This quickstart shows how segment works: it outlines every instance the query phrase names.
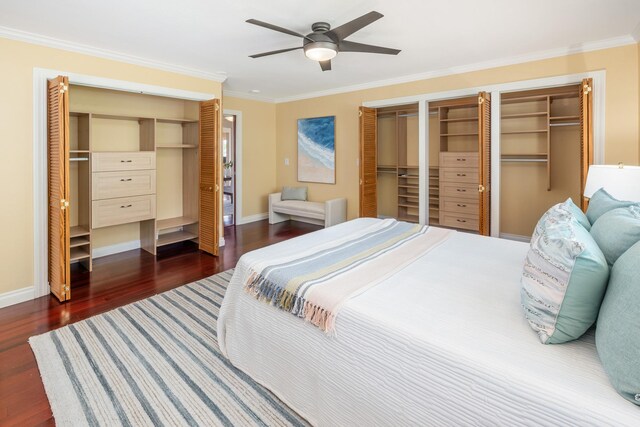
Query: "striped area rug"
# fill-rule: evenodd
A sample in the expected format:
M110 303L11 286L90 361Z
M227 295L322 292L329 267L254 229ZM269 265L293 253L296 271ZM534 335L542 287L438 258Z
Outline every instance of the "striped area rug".
M268 391L229 363L219 350L216 329L219 309L233 270L207 278L30 339L56 423L60 426L100 425L147 426L215 426L295 426L308 425L305 421Z

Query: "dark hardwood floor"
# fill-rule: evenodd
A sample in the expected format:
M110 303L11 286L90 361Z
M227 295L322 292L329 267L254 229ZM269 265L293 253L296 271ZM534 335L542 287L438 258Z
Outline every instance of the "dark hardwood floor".
M265 220L245 225L225 228L225 238L226 244L218 258L200 252L194 243L183 243L164 248L156 257L141 250L134 250L94 260L93 273L83 272L79 268L72 271L72 300L61 304L51 296L42 297L31 301L0 309L0 416L0 426L54 425L50 408L33 354L28 343L28 338L156 294L203 278L234 267L241 255L252 250L317 230L318 226L290 221L270 226Z

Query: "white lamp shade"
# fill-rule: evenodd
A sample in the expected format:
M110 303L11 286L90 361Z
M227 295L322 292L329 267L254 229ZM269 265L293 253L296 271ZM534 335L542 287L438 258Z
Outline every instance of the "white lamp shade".
M591 198L595 192L602 188L618 200L633 201L635 202L640 201L640 166L600 165L590 165L584 192L584 197Z

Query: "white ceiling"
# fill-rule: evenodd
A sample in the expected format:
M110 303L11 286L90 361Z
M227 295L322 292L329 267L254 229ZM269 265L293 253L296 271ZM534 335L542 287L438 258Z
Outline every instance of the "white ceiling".
M150 61L180 67L191 73L227 76L225 90L248 95L250 90L259 89L261 98L284 99L305 94L436 71L443 72L452 68L542 52L572 52L604 40L602 46L628 42L640 33L640 0L460 0L438 1L414 0L323 0L319 1L271 0L124 0L94 1L60 0L0 0L0 23L6 36L13 29L45 36L62 41L84 45ZM301 50L257 59L248 58L249 54L301 45L301 39L245 23L246 19L253 18L306 34L314 21L326 21L335 27L372 10L380 11L385 17L347 38L353 41L402 49L398 56L377 55L360 53L341 53L333 61L333 71L322 72L318 64L305 58Z

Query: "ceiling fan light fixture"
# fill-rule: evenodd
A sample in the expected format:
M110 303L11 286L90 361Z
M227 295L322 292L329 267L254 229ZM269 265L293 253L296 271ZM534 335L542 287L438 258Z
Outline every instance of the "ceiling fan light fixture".
M304 48L305 56L310 59L316 61L325 61L333 59L337 54L337 47L334 43L326 42L313 42L305 45Z

